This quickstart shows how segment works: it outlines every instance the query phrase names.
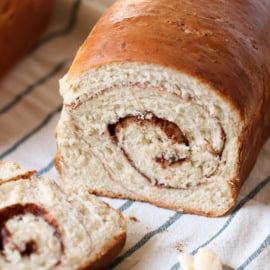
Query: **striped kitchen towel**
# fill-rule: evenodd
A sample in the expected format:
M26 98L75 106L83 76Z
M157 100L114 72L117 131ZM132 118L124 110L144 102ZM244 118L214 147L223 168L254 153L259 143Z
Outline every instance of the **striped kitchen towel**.
M241 190L236 207L228 216L220 218L209 218L173 212L143 203L124 200L102 199L123 212L128 222L128 238L124 249L111 265L110 269L124 270L129 269L148 270L166 270L181 269L176 259L181 252L196 253L200 247L208 246L214 250L225 264L235 269L270 270L270 140L267 141L261 152L255 168ZM55 179L59 179L53 164L53 159L56 152L56 145L54 137L54 130L58 120L62 101L58 91L58 81L66 72L76 51L98 18L114 0L57 0L51 24L42 38L32 50L0 83L0 160L18 161L24 168L36 168L39 175L46 174Z

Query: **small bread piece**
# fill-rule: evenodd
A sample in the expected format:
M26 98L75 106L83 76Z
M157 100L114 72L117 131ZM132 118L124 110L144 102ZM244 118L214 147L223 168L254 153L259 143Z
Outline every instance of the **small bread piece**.
M194 259L192 255L186 253L179 255L179 261L181 268L181 270L194 270Z
M14 181L20 179L25 179L29 178L37 172L34 170L31 171L22 169L17 162L4 162L0 161L0 184L4 182L10 181Z
M204 247L206 248L200 248L197 254L193 257L192 255L184 253L179 256L179 261L181 266L181 270L222 270L222 265L217 256L210 248Z
M34 176L32 171L22 171L19 166L13 163L0 163L0 179L4 179L0 186L0 228L1 232L0 239L0 269L19 270L29 270L33 269L42 270L52 269L57 270L94 269L99 270L105 268L120 251L125 243L126 231L125 222L121 214L82 189L76 194L67 194L53 181L47 178ZM5 176L11 175L10 180ZM15 177L17 171L18 177Z
M149 1L117 0L113 6L103 15L79 50L67 75L61 80L60 91L65 102L57 130L58 152L56 159L56 165L61 176L67 184L77 189L83 184L94 194L139 200L174 210L211 216L220 216L228 212L234 205L241 186L249 174L255 162L261 146L270 134L270 0L225 1L221 0L163 0Z
M1 54L0 61L0 78L33 46L45 28L49 20L54 0L0 0L0 50Z
M207 248L201 248L195 256L194 265L195 270L222 270L222 265L216 254L211 249L206 247Z

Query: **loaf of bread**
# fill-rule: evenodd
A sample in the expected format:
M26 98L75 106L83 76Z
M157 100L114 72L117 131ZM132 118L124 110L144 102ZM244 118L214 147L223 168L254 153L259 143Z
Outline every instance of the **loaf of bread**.
M0 61L0 77L4 75L35 43L43 31L49 20L54 0L4 0L0 0L0 50L1 54Z
M60 82L60 91L64 100L64 105L57 131L58 153L56 157L56 165L61 176L67 184L77 189L83 184L92 193L111 197L126 198L143 201L174 210L211 216L223 215L233 207L242 184L249 174L255 162L260 148L270 133L270 0L229 1L211 0L164 0L146 1L118 0L101 18L79 50L69 71Z
M1 231L0 238L0 269L11 270L29 270L33 269L44 270L48 269L55 270L95 269L100 270L105 268L119 252L124 245L126 234L125 223L122 215L84 190L80 190L75 194L66 193L50 179L34 176L35 171L23 171L16 163L0 163L0 227Z

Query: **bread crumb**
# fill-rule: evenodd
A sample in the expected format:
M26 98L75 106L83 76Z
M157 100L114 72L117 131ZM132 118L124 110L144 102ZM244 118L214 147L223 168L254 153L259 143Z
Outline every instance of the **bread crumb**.
M177 243L174 247L177 251L181 253L182 252L184 251L184 245L180 243Z
M179 261L182 270L222 270L222 265L217 256L211 249L206 247L207 248L200 248L198 252L194 257L190 255L185 253L180 255L179 257Z
M139 222L139 221L136 217L132 216L133 217L129 217L130 220L135 222Z

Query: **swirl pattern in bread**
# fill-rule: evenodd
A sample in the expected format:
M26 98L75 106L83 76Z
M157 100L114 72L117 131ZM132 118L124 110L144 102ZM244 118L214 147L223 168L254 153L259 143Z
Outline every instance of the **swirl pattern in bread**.
M232 208L240 188L253 166L261 146L270 133L270 58L266 56L270 50L270 6L269 1L248 0L243 2L235 1L202 1L172 0L140 1L118 0L100 20L78 52L68 73L61 81L60 90L64 100L64 107L57 130L58 152L56 163L60 174L67 184L74 186L85 184L90 191L96 194L146 201L164 207L176 210L212 216L222 215Z
M114 210L85 191L80 191L76 194L66 193L53 181L46 178L34 176L32 171L22 171L19 166L13 163L0 163L0 178L2 182L0 186L0 269L21 270L37 269L41 270L64 269L103 269L121 249L125 241L125 223L121 214ZM7 179L7 175L13 176Z

